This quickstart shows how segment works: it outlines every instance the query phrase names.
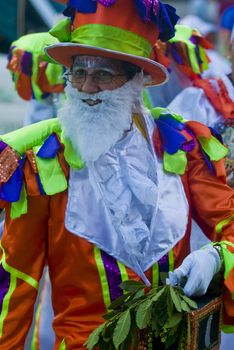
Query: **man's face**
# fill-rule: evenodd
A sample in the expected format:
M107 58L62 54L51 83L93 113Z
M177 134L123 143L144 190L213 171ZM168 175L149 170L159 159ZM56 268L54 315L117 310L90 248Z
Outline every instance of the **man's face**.
M68 78L71 83L72 87L78 90L78 91L90 94L94 94L101 91L108 90L114 90L120 87L128 81L127 77L121 62L116 60L106 58L91 56L76 56L71 70L68 74ZM98 101L91 102L92 99L85 101L89 104L93 103L97 105Z

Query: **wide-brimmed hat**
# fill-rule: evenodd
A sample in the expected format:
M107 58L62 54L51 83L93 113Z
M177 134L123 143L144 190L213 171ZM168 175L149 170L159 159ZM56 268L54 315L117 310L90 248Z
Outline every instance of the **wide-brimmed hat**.
M145 73L150 75L152 79L152 84L157 85L164 83L168 78L168 74L166 68L161 64L155 61L153 48L157 39L167 40L174 36L174 26L178 19L174 8L169 5L162 4L160 1L126 0L91 0L79 1L69 0L67 8L64 13L72 18L63 20L50 30L50 34L56 37L60 43L47 47L46 52L51 59L69 68L72 66L74 56L80 55L99 56L126 61L134 64L143 69Z

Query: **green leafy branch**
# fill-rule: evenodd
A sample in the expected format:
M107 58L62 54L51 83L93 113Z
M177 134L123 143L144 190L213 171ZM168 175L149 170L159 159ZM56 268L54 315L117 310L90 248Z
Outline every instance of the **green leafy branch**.
M115 300L109 307L109 312L103 317L106 321L93 331L84 345L90 350L97 348L100 350L125 350L131 347L138 347L144 334L145 334L150 348L152 339L156 339L165 344L165 349L167 349L173 344L177 342L183 344L185 336L189 339L190 335L189 328L187 323L186 314L192 310L197 308L197 304L185 295L180 287L174 287L170 285L163 286L150 289L140 282L130 280L122 283L121 286L124 292L122 296Z

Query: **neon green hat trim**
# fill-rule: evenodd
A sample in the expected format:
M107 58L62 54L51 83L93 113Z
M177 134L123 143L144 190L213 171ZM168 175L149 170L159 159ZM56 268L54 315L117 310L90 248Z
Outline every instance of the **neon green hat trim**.
M149 42L142 37L135 34L131 32L117 27L99 24L89 24L78 28L71 33L71 42L110 50L122 52L128 54L149 58L151 51L151 46Z

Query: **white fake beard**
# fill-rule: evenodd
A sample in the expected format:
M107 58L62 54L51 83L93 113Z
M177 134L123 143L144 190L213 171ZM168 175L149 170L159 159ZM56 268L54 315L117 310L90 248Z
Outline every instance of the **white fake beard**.
M68 85L65 90L67 97L63 107L59 110L58 115L63 127L66 136L70 139L75 150L85 162L94 161L98 159L100 155L104 154L123 136L124 132L131 128L132 118L132 112L135 111L135 106L138 106L137 109L142 105L142 91L144 84L143 74L139 73L131 80L126 83L118 89L102 91L94 94L89 94L80 92ZM87 99L101 99L102 102L93 106L89 106L86 102L81 101Z

